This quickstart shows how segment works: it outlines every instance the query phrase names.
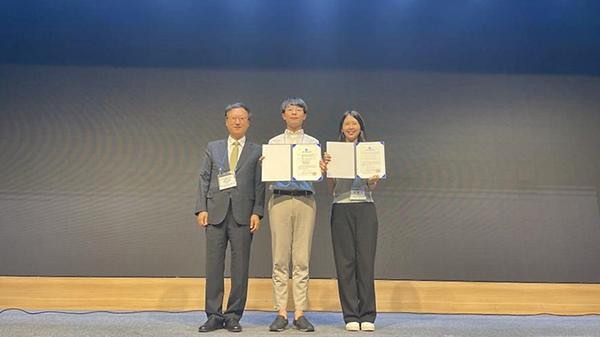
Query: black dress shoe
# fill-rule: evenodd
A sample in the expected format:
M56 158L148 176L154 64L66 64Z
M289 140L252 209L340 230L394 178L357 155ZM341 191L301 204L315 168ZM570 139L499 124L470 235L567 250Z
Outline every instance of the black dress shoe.
M218 329L222 329L223 327L223 319L219 318L215 316L211 316L203 325L199 327L199 332L210 332Z
M287 318L283 316L279 315L278 315L272 323L269 328L269 331L276 332L281 332L281 331L285 330L289 323Z
M311 332L315 331L315 329L313 325L304 317L306 316L302 316L296 320L294 320L293 323L294 327L299 330L305 332Z
M237 318L231 318L225 320L224 328L231 332L241 332L242 330L242 328Z

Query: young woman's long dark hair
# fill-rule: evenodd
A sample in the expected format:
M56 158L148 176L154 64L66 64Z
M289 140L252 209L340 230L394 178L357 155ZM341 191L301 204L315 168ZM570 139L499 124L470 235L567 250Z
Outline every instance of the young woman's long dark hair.
M357 138L357 142L366 141L366 135L365 124L363 119L359 112L353 110L349 110L345 112L344 112L343 116L340 122L338 130L339 130L339 134L338 139L341 141L346 141L346 138L342 131L343 125L346 118L346 117L350 116L355 118L358 122L361 130L359 135Z

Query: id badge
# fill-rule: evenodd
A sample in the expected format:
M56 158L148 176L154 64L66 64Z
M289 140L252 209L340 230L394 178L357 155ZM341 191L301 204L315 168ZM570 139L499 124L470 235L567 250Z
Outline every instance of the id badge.
M366 194L364 190L351 190L350 193L350 200L357 201L363 201L367 199Z
M230 171L226 172L225 172L218 175L218 180L219 190L222 190L234 187L238 186L237 185L237 184L234 172Z

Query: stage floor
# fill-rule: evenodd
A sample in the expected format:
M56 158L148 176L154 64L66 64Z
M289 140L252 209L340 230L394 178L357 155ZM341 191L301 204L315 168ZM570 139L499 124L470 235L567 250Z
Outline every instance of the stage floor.
M367 334L372 337L379 336L466 337L511 337L515 336L540 337L600 337L600 315L577 316L553 316L547 315L525 316L485 315L450 315L390 313L379 314L376 323L377 330L373 333L361 332L345 332L341 313L325 312L308 312L307 316L316 327L316 331L307 336L350 336L354 334ZM84 314L72 312L64 313L47 312L32 314L16 310L6 310L0 314L0 336L13 337L43 337L47 336L74 337L116 337L143 336L147 337L190 336L198 336L197 328L206 319L203 312L166 313L162 312L116 313L97 312ZM246 312L241 322L244 331L239 336L274 336L307 335L292 328L280 333L268 333L268 326L274 317L272 312ZM203 335L231 335L225 329Z

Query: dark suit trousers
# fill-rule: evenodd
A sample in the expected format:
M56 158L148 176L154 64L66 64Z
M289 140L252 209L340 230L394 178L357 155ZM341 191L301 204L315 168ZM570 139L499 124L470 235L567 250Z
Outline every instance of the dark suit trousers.
M238 225L233 217L230 203L227 214L223 222L217 225L207 225L206 230L206 277L205 300L205 310L208 317L215 315L220 318L235 318L240 319L243 313L247 296L249 261L252 236L248 225ZM222 312L222 307L224 292L224 270L226 250L229 242L231 254L231 291L228 299L226 311Z
M374 268L377 242L378 222L374 203L351 203L347 204L332 204L331 231L338 283L338 288L342 310L345 322L375 322L376 312L374 280Z

